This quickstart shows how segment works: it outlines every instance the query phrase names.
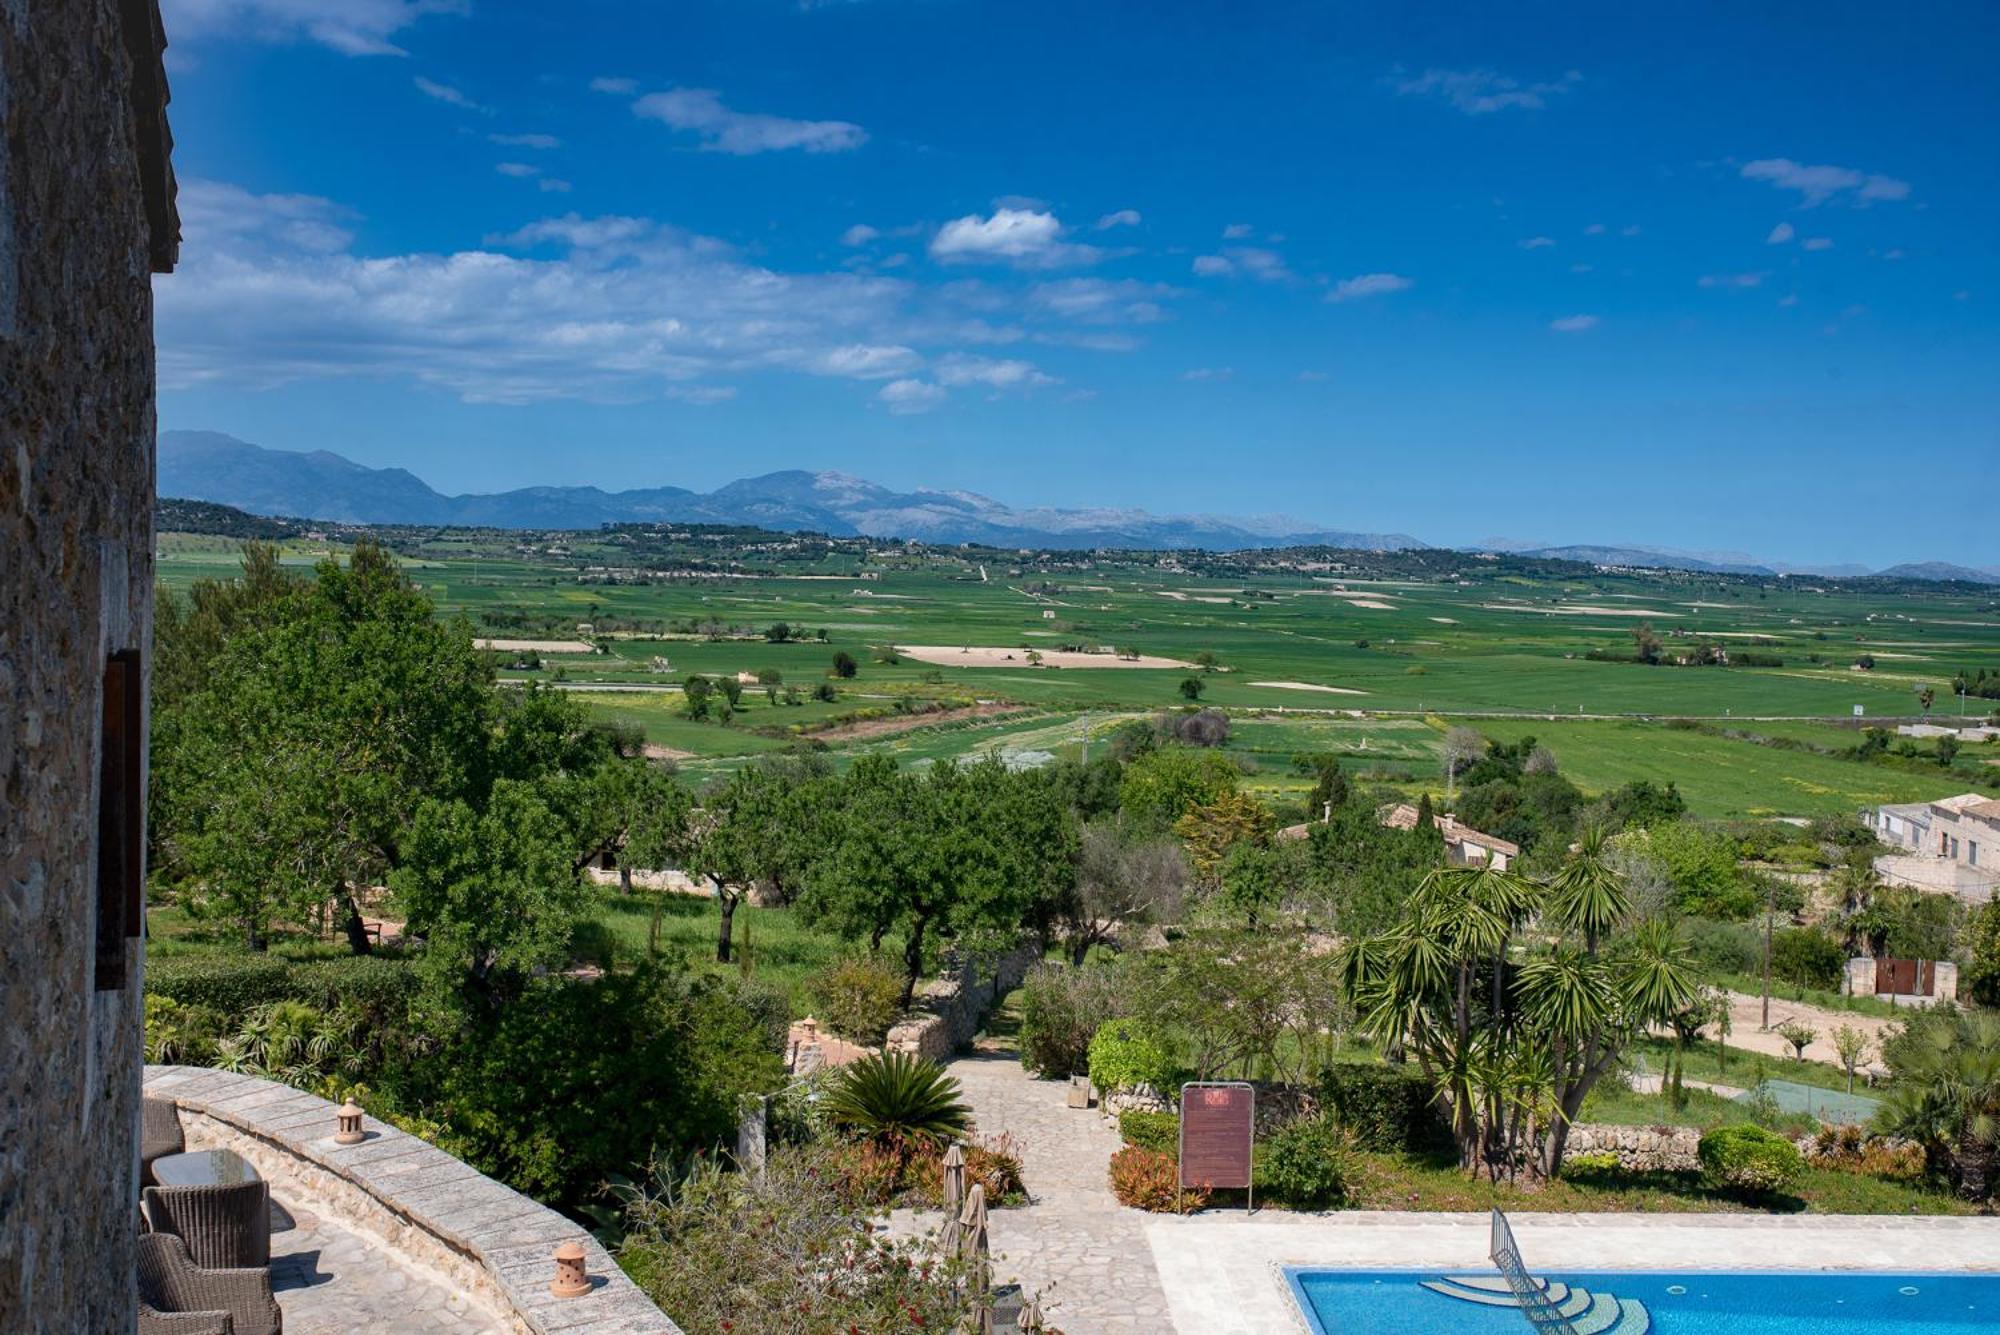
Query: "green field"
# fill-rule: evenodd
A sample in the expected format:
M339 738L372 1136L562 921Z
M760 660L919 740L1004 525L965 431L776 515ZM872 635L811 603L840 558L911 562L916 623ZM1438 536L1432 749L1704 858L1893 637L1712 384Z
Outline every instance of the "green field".
M1858 741L1854 709L1868 722L1920 719L1919 688L1935 690L1934 716L1956 715L1955 672L2000 669L2000 592L1955 586L1827 584L1675 572L1521 571L1506 562L1415 579L1241 556L1225 574L1168 554L1015 554L877 543L691 538L664 558L613 534L529 535L455 531L400 537L397 551L446 616L466 616L479 636L533 640L598 638L606 653L543 655L539 671L504 673L578 689L598 715L635 725L698 776L913 702L1024 706L1002 717L900 718L894 725L825 734L837 762L866 751L920 761L988 752L1073 755L1119 720L1186 704L1179 687L1191 675L1202 683L1201 702L1232 715L1232 745L1261 791L1303 793L1291 756L1332 750L1350 770L1407 787L1441 787L1437 755L1444 726L1463 722L1503 741L1531 732L1555 751L1566 775L1592 793L1635 779L1675 782L1702 816L1813 815L2000 785L2000 746L1966 744L1949 770L1917 757L1873 764L1835 754ZM824 680L837 650L861 664L832 702L771 703L750 685L728 726L686 719L676 687L688 675L774 671L805 693ZM159 576L172 589L234 568L236 544L211 535L161 534ZM1668 660L1708 645L1781 657L1784 666L1671 666L1590 658L1630 652L1642 622L1659 635ZM1027 654L1071 644L1189 661L1212 653L1217 669L1035 666ZM891 645L996 648L1016 657L986 666L882 660ZM336 540L290 539L284 557L302 567L339 547ZM763 631L781 621L808 638L773 644ZM1668 718L1704 720L1704 732L1663 726Z

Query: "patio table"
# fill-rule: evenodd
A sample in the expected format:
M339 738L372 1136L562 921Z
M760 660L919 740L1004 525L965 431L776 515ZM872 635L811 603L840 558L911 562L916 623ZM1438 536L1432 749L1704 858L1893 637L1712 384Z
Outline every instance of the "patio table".
M233 1151L226 1149L212 1149L161 1156L153 1162L154 1179L158 1187L170 1189L177 1188L233 1185L260 1180L255 1167Z

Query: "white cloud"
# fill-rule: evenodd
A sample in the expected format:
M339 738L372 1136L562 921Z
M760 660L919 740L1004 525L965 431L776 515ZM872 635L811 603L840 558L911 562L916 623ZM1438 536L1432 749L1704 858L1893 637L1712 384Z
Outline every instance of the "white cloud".
M502 162L495 165L495 169L499 174L519 179L533 177L539 174L540 168L531 164L512 162Z
M844 231L840 239L842 245L850 247L862 246L882 235L877 228L864 224L854 224Z
M591 80L588 86L593 91L611 95L628 96L636 93L638 85L636 80L629 78L600 76Z
M1777 304L1781 307L1786 308L1794 307L1799 304L1800 298L1795 294L1789 294L1779 299Z
M938 385L913 378L905 378L892 381L882 387L877 396L892 414L903 415L927 412L942 404L948 397L948 392Z
M1198 276L1215 277L1239 274L1266 282L1277 282L1289 279L1293 276L1280 254L1269 249L1253 247L1226 247L1221 255L1197 256L1192 263L1192 272Z
M1234 377L1235 371L1234 367L1198 367L1182 372L1179 378L1184 381L1191 382L1218 380L1227 380Z
M669 387L662 393L665 398L706 406L736 398L738 391L735 386L690 385Z
M1825 237L1809 237L1802 242L1803 249L1810 251L1823 251L1833 248L1835 244L1831 238Z
M504 146L520 147L544 150L554 149L561 146L561 141L556 136L540 133L496 134L488 134L489 141Z
M1574 274L1586 274L1594 271L1594 265L1587 263L1575 263L1570 266L1570 271Z
M1705 288L1726 288L1743 289L1760 287L1768 275L1765 271L1736 273L1722 273L1705 275L1698 280L1698 286Z
M473 101L457 88L419 76L413 79L414 86L427 97L453 106L487 115L494 114L493 109Z
M1050 268L1094 263L1104 255L1100 248L1064 241L1065 228L1052 212L999 206L990 216L969 215L947 222L930 242L930 255L942 262L1005 262L1021 268Z
M1636 237L1641 234L1641 227L1636 224L1631 224L1620 229L1620 235L1627 238Z
M343 250L353 237L342 224L349 214L327 199L306 195L258 195L233 185L196 179L181 182L177 202L184 235L211 247L233 251L282 249L308 254L323 254Z
M538 189L546 193L569 193L572 188L570 181L551 177L545 177L538 182Z
M1103 231L1122 226L1139 226L1142 221L1142 215L1136 210L1127 208L1118 210L1100 217L1095 225L1095 230Z
M1168 284L1139 281L1077 277L1039 282L1026 294L1030 307L1076 323L1094 325L1154 323L1168 318L1163 303L1181 294Z
M164 28L175 43L209 37L241 37L259 41L281 43L304 40L321 44L350 56L408 54L388 39L426 15L463 15L469 12L468 0L161 0Z
M1907 198L1911 189L1909 183L1890 177L1832 165L1806 165L1784 158L1752 160L1741 167L1740 174L1744 179L1764 181L1777 187L1798 192L1807 207L1815 206L1837 197L1849 197L1858 202L1895 201Z
M1252 224L1239 222L1230 224L1223 229L1222 236L1224 240L1240 240L1249 238L1253 232Z
M1766 239L1767 244L1783 244L1792 241L1797 233L1792 223L1786 222L1780 222L1771 230Z
M1534 249L1554 247L1556 243L1553 239L1546 236L1535 236L1521 240L1518 244L1523 249Z
M940 384L952 387L983 385L997 389L1028 388L1058 384L1060 380L1045 373L1028 361L994 359L954 353L939 363L935 370L935 377Z
M1901 248L1896 248L1888 251L1883 254L1884 260L1899 261L1905 258L1905 253ZM1826 242L1830 246L1831 242Z
M639 97L633 104L635 114L700 136L703 149L741 155L797 149L810 153L834 153L858 149L869 137L859 125L841 121L805 121L758 113L739 112L726 107L715 90L680 88Z
M1594 223L1587 226L1584 230L1584 234L1594 236L1604 234L1607 229L1605 225L1601 223Z
M1322 370L1306 369L1298 372L1296 378L1300 383L1316 383L1323 382L1329 379L1329 373Z
M1571 333L1588 331L1596 327L1600 322L1600 317L1590 314L1577 314L1555 319L1550 322L1549 329L1558 332Z
M1432 95L1444 98L1454 107L1468 115L1483 115L1507 109L1539 109L1545 107L1548 98L1569 92L1583 79L1579 71L1570 70L1554 81L1526 83L1486 69L1452 70L1432 68L1412 78L1396 73L1388 81L1399 93L1405 95Z
M1407 290L1415 284L1413 279L1394 273L1379 272L1355 276L1339 281L1328 294L1326 301L1338 303Z

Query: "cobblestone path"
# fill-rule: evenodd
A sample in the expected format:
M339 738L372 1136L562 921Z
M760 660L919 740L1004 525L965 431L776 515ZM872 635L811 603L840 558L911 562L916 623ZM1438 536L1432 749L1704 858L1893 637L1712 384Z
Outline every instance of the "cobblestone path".
M989 1216L997 1280L1022 1283L1029 1292L1041 1291L1046 1315L1068 1335L1125 1335L1171 1331L1173 1327L1140 1213L1119 1206L1109 1191L1106 1168L1120 1141L1096 1111L1067 1108L1065 1083L1035 1080L1023 1069L1011 1051L975 1051L951 1062L948 1069L961 1083L981 1135L1009 1134L1018 1145L1031 1204L993 1211Z

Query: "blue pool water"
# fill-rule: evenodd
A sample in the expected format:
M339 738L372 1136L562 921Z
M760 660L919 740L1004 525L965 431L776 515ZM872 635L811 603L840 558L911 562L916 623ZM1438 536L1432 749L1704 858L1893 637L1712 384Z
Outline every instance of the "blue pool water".
M2000 1275L1914 1274L1583 1272L1543 1271L1546 1280L1643 1306L1645 1317L1628 1312L1623 1331L1649 1325L1654 1335L1937 1335L1978 1329L2000 1332ZM1426 1290L1420 1282L1439 1279L1440 1272L1318 1270L1294 1267L1286 1275L1316 1335L1531 1335L1531 1328L1517 1308L1483 1305ZM1458 1272L1490 1283L1489 1272Z

